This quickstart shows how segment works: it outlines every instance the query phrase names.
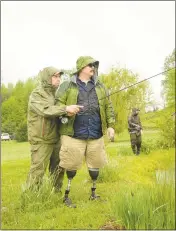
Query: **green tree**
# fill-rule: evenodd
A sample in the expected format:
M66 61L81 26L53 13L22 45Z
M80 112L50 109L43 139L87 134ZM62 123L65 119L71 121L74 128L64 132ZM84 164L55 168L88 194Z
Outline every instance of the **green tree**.
M129 70L128 69L112 68L108 74L102 74L100 77L101 80L106 86L109 90L109 93L113 95L110 96L115 111L116 121L116 125L115 129L117 133L121 133L126 127L127 129L127 118L131 112L132 107L137 107L141 109L142 113L143 111L144 113L146 105L149 103L149 96L150 92L149 90L148 92L149 86L149 85L146 81L138 85L136 85L128 89L121 91L119 91L139 81L139 79L138 75L133 73Z
M4 101L3 99L1 110L2 108L2 115L1 119L2 123L2 130L3 132L7 132L14 135L16 137L17 141L26 141L27 139L27 121L26 123L27 116L27 112L28 102L30 94L36 85L37 84L36 77L32 77L27 79L27 81L23 82L22 81L18 81L14 87L12 88L10 84L9 84L7 89L4 84L3 87L3 91Z
M12 83L8 83L8 85L6 88L5 84L2 84L1 87L1 99L3 103L5 100L6 100L12 95L13 91L14 88Z
M22 123L19 124L16 130L15 136L16 134L16 140L20 142L22 142L27 141L28 137L27 136L27 121L25 118L22 122Z
M163 88L163 92L165 96L166 102L166 106L174 107L175 103L175 69L172 69L165 74L165 78L162 82ZM164 65L164 69L165 71L171 68L175 67L175 57L176 53L175 52L175 48L172 53L170 55L166 57Z
M165 78L162 83L163 87L163 91L162 92L164 93L166 104L166 109L164 114L160 120L158 124L159 126L162 139L162 145L165 147L170 147L175 145L175 121L172 115L175 111L175 69L172 69L165 74ZM164 64L164 69L165 71L171 68L175 67L175 54L176 56L175 49L174 49L172 53L166 57Z

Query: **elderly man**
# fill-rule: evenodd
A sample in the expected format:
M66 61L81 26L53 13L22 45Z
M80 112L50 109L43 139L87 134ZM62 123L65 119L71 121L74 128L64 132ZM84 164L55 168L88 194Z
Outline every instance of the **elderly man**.
M56 90L59 86L61 76L63 72L54 67L45 67L39 74L39 84L33 91L30 96L28 106L28 139L31 145L31 165L27 180L27 189L39 188L41 184L45 171L49 163L49 170L52 176L53 180L53 185L56 192L60 190L62 185L64 174L64 170L58 168L59 162L60 139L58 132L58 117L64 115L71 113L76 113L79 111L79 107L77 105L65 106L55 106L55 94Z
M60 162L59 166L66 169L68 180L68 185L65 192L64 203L70 207L76 207L68 196L70 189L71 181L76 174L77 170L81 168L84 156L89 172L90 176L93 181L93 186L91 189L91 193L90 200L98 199L98 197L95 193L96 187L96 183L99 173L99 169L103 167L107 162L103 136L107 128L110 139L113 139L114 135L115 116L108 94L106 87L100 82L97 75L98 71L99 62L88 56L81 56L77 61L77 70L69 81L64 82L60 87L56 95L56 105L63 106L70 104L77 104L83 106L78 113L73 114L69 118L67 124L62 124L60 128L61 140Z

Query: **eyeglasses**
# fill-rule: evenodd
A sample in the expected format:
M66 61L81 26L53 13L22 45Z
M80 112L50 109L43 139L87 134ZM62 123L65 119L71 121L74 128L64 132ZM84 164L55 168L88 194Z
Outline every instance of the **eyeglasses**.
M54 75L51 77L57 78L61 78L61 75L59 73L58 75Z
M61 77L62 73L57 73L59 74L54 74L53 77L57 77L55 78L60 77Z
M87 65L91 68L94 67L95 69L95 64L91 63Z

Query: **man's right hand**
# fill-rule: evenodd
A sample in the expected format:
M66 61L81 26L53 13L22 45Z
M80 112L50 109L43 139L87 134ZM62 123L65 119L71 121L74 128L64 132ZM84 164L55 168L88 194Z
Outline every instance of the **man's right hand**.
M85 106L75 105L69 105L71 106L66 106L67 117L68 116L72 116L77 114L80 110L80 109L84 107Z

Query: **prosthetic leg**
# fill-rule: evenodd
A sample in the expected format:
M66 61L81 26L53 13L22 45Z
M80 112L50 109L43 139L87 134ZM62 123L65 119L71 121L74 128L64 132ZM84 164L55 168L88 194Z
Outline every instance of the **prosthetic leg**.
M95 194L96 186L96 181L98 177L99 173L99 169L97 168L89 168L89 174L93 182L93 187L91 189L91 195L89 199L90 200L95 200L100 198L100 196L98 196Z
M64 202L66 206L76 208L76 205L72 204L72 202L70 198L68 196L70 191L71 183L72 180L76 174L76 170L72 170L72 171L67 170L66 172L68 180L67 190L66 188L65 193L63 201Z

